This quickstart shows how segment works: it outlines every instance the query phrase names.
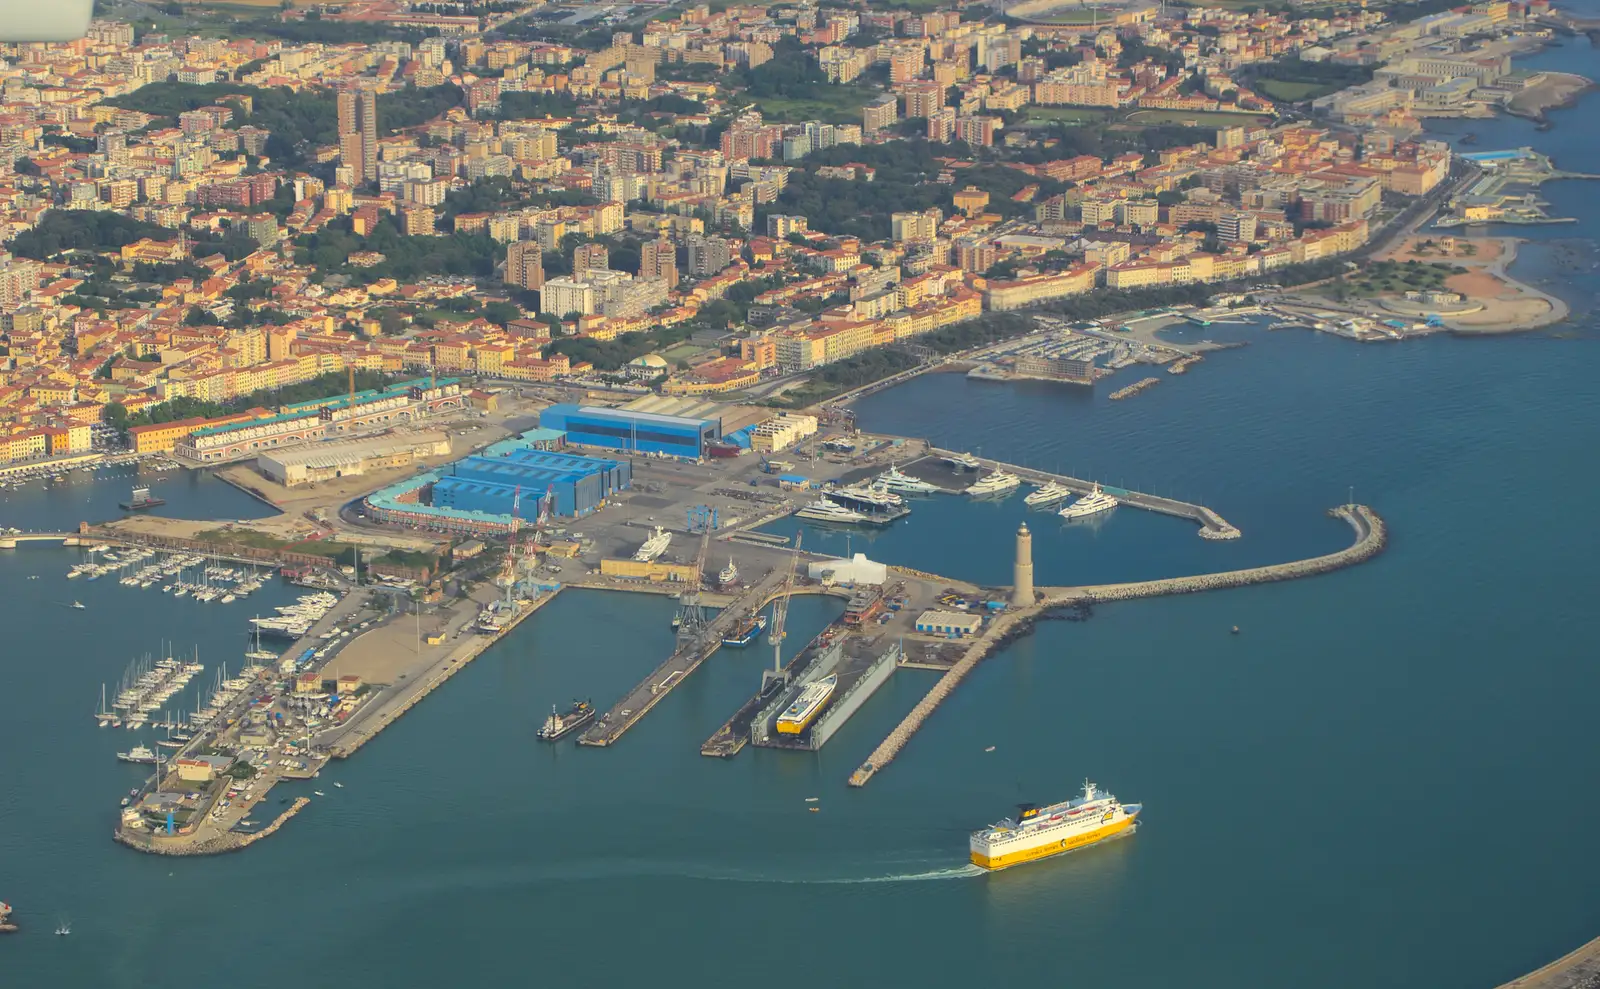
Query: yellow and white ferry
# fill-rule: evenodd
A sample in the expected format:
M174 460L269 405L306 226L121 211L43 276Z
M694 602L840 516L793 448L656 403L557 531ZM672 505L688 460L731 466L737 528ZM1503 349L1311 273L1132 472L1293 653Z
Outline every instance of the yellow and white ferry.
M1028 804L1020 805L1017 820L1008 819L972 833L970 841L971 861L982 868L995 870L1085 847L1122 833L1133 826L1143 806L1139 804L1122 804L1114 795L1101 791L1091 782L1085 781L1083 796L1045 807Z

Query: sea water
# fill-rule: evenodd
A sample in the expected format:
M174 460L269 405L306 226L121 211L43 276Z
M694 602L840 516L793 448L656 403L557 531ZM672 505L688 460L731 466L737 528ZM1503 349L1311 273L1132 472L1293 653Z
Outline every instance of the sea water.
M575 980L594 985L943 986L1041 981L1129 986L1492 987L1598 934L1596 747L1591 726L1600 677L1592 646L1600 349L1593 288L1595 199L1577 182L1546 186L1546 197L1581 224L1510 231L1531 238L1513 272L1573 301L1573 322L1522 336L1366 345L1302 332L1220 327L1179 332L1248 341L1123 403L1056 388L927 376L860 403L863 426L1207 503L1244 531L1236 543L1202 542L1190 524L1120 507L1098 526L1070 526L1019 501L920 500L909 519L853 548L893 563L1003 584L1016 524L1031 522L1040 583L1134 578L1295 558L1344 545L1350 533L1322 513L1354 494L1390 521L1392 544L1377 560L1325 577L1222 593L1105 605L1086 623L1047 622L978 668L866 789L843 781L932 683L933 673L901 670L819 754L748 749L731 762L701 757L696 749L757 684L767 649L722 650L612 749L537 745L532 734L549 706L581 695L609 705L668 651L671 601L646 595L567 592L359 752L294 792L326 792L275 836L236 856L188 860L142 856L111 843L117 798L143 774L113 759L133 734L93 726L99 684L165 637L215 663L244 651L244 614L290 593L270 590L242 606L198 605L102 582L63 581L71 553L34 545L0 557L5 783L0 802L0 897L16 906L25 931L0 941L0 978L16 986L139 987L180 980L236 986L475 986ZM1088 778L1147 809L1134 836L993 876L966 867L967 834L1023 800L1062 800ZM1554 145L1569 168L1600 160L1596 134L1569 110L1546 135L1522 121L1473 122L1480 148ZM795 646L837 614L837 602L803 598L794 604ZM48 529L77 521L44 498L9 524ZM1538 57L1594 66L1584 41ZM250 514L219 484L213 518ZM846 550L843 537L808 533L807 541ZM59 917L72 920L71 938L49 935Z

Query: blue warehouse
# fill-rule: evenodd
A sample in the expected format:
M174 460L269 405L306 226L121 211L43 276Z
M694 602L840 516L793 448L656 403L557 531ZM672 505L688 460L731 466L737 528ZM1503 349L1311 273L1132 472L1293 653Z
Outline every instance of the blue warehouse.
M556 404L542 411L539 422L542 427L565 431L569 443L649 455L657 455L697 460L706 456L706 444L721 438L721 420L689 418L611 408Z
M451 465L432 487L432 508L492 515L510 515L520 491L519 518L530 522L537 516L539 500L548 492L554 496L550 511L555 516L574 517L589 515L617 492L631 486L631 465L625 462L531 449L515 449L498 456L469 456Z

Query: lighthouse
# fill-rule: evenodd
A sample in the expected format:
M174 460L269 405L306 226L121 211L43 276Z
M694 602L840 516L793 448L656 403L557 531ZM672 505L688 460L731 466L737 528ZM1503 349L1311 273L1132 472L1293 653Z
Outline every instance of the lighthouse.
M1031 554L1031 534L1025 522L1020 525L1016 537L1016 554L1014 566L1014 576L1011 603L1013 607L1025 607L1035 604L1034 593L1033 564Z

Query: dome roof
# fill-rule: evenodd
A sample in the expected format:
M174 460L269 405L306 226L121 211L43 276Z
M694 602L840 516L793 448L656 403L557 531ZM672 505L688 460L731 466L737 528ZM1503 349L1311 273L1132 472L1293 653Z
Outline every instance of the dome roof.
M631 366L662 368L668 367L668 362L660 356L652 353L640 356L629 362Z

